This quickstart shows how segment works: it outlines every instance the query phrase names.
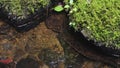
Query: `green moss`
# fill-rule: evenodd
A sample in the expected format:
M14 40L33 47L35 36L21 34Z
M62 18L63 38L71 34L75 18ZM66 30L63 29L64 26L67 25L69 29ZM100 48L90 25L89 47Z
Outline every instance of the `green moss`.
M116 48L120 48L120 0L76 0L76 1L74 0L74 4L72 5L71 6L70 10L73 10L73 8L77 8L77 11L75 12L70 13L70 17L71 23L69 24L77 30L81 30L81 31L83 30L89 34L89 39L93 39L99 42L103 42L107 47L111 47L111 46ZM65 0L66 4L69 4L69 0Z
M24 17L32 12L33 14L36 8L37 9L40 7L47 6L45 5L49 4L49 0L0 0L0 3L4 4L5 5L6 5L5 9L10 12L18 16L23 17Z

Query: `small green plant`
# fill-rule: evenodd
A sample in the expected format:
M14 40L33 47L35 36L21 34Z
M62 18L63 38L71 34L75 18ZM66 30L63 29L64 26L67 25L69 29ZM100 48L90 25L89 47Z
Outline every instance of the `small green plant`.
M59 5L57 6L53 9L57 12L60 12L64 10L65 9L61 6L63 5Z
M71 26L76 29L75 30L79 31L79 30L85 35L86 35L87 38L88 36L88 39L94 40L98 42L101 42L107 46L105 47L111 47L119 49L120 47L120 1L118 0L64 0L66 4L66 7L70 8L69 9L69 16L71 23L70 21L70 26Z
M70 0L69 1L69 2L68 1L68 0L66 0L64 1L67 2L69 3L66 3L66 5L62 6L64 5L58 5L54 7L54 9L56 12L60 12L64 10L66 10L68 12L72 13L77 11L77 8L72 7L73 3L74 5L73 0ZM70 11L69 12L69 10L70 10Z
M36 12L34 11L41 7L43 7L47 5L47 3L48 5L50 0L0 0L0 4L1 3L5 5L5 8L8 12L13 13L13 14L24 18L26 16L31 13L32 13Z
M59 12L63 11L64 9L67 13L68 11L70 15L73 13L77 12L77 8L72 6L74 5L74 0L65 0L63 1L67 4L63 6L62 5L58 5L54 7L54 11ZM76 26L78 25L74 22L72 20L69 25L72 26L77 30Z

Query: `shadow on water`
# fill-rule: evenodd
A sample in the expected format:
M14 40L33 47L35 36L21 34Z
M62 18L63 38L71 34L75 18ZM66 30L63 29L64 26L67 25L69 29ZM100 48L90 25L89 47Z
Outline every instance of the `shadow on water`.
M29 58L25 58L27 59L22 59L17 63L16 68L39 68L39 64L40 66L39 62L35 61L36 60Z

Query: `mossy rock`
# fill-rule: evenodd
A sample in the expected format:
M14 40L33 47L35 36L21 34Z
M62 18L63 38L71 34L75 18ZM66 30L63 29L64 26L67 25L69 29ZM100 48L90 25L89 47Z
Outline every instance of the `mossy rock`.
M101 43L107 47L108 47L112 48L111 47L115 49L120 49L120 8L119 4L120 6L120 1L118 0L77 0L76 2L75 0L71 6L70 10L74 12L71 13L70 11L70 22L71 20L70 25L74 28L76 29L74 30L81 31L88 39L89 40L93 40L97 43ZM65 0L66 4L69 4L69 1L67 0ZM73 9L77 9L77 11L73 11Z
M20 18L24 18L30 14L35 12L36 11L41 7L44 7L48 5L50 1L51 0L9 0L11 1L5 0L0 0L0 3L4 5L5 6L5 10L11 14L17 16L22 17Z

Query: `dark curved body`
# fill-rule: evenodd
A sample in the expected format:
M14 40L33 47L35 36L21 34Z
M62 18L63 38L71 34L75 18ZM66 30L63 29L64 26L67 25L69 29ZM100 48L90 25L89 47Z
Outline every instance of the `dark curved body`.
M97 52L104 55L113 57L118 58L120 58L120 49L114 49L106 47L103 45L99 43L97 43L93 40L89 40L80 32L76 32L75 33L74 28L70 28L72 27L68 28L70 33L77 39L75 40L78 40L83 43L86 48L88 48L92 49ZM99 46L100 45L102 46Z

